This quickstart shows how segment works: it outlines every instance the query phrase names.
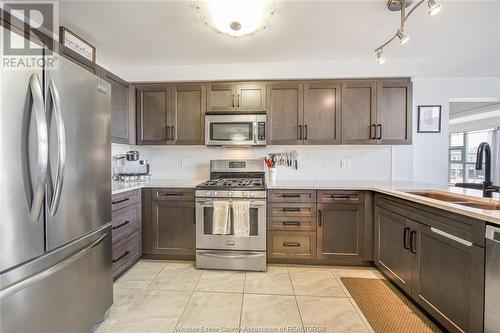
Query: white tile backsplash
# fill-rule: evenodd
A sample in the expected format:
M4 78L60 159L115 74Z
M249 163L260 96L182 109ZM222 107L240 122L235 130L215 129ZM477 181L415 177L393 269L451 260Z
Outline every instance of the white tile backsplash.
M360 180L387 181L391 180L392 170L392 146L271 146L259 148L217 148L201 146L132 146L113 144L112 149L113 155L120 154L132 149L140 151L140 158L148 161L151 165L151 172L154 177L177 179L209 179L209 162L213 159L248 158L263 158L267 153L280 152L287 150L296 150L298 154L298 170L282 166L277 168L277 180L284 180L290 179L297 180ZM345 159L345 167L340 166Z

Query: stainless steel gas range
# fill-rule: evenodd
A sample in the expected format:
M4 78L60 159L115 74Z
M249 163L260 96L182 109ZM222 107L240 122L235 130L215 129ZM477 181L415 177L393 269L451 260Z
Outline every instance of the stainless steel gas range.
M249 160L212 160L210 164L211 175L210 180L196 187L196 267L201 268L262 271L266 271L266 192L264 159L251 159ZM234 214L232 206L235 201L249 201L249 237L234 237ZM230 207L229 217L230 231L226 234L213 234L214 201L228 202Z

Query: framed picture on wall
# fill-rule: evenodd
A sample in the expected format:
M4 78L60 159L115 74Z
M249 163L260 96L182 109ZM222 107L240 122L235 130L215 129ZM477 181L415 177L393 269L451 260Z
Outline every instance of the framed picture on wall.
M95 63L96 57L96 48L92 45L76 34L65 27L61 26L60 29L60 41L65 47L70 49L75 52L89 60Z
M417 133L441 133L441 105L419 105L418 108L418 116Z

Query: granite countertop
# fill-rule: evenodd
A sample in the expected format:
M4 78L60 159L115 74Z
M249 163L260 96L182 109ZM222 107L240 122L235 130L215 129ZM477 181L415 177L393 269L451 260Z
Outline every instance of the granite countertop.
M500 210L489 210L474 208L434 199L413 194L408 192L429 191L444 192L456 195L457 199L472 200L475 202L494 204L500 206L500 193L494 193L492 198L483 198L481 190L468 189L415 182L381 181L348 181L316 180L280 180L273 182L267 182L267 189L295 189L334 190L332 189L345 190L367 190L387 194L414 202L486 221L495 224L500 225ZM193 188L206 180L176 179L154 178L148 182L132 182L128 183L118 182L113 182L113 187L112 194L120 193L136 189L155 187L188 188Z

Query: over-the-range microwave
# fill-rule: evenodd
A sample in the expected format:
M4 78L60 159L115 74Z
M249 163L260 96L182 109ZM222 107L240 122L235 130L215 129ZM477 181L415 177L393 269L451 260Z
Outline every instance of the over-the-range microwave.
M266 145L266 114L207 114L205 117L205 144L208 146L262 146Z

